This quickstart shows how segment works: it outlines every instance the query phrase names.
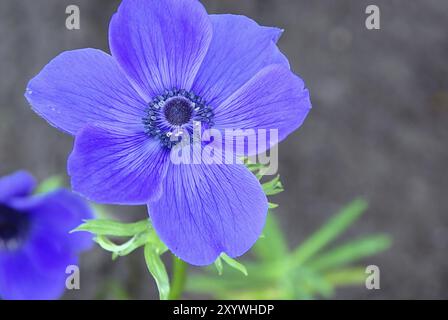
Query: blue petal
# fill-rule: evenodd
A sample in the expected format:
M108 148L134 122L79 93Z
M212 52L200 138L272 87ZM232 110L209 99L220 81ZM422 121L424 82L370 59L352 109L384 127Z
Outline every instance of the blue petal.
M65 289L65 280L67 276L65 272L67 265L76 265L77 261L76 257L70 257L64 252L60 252L61 256L52 254L54 247L58 245L54 242L52 243L46 243L45 247L36 248L31 246L15 252L7 254L0 254L0 297L4 299L13 300L47 300L59 298L63 293ZM44 262L52 262L57 261L59 266L56 268L50 264L52 268L46 269L43 267L50 265Z
M281 35L281 29L259 26L256 22L244 16L232 15L211 15L213 26L213 37L206 57L199 71L193 87L193 91L204 98L210 105L217 106L241 87L263 68L272 64L282 64L289 67L288 61L279 50L275 43Z
M111 21L109 37L112 54L117 60L141 94L148 100L173 88L190 90L195 76L207 51L212 35L212 29L209 17L200 2L196 0L166 0L162 1L146 0L124 0Z
M34 189L36 185L35 179L28 173L24 171L18 171L13 174L0 178L0 202L8 201L10 198L19 197L23 197L29 195Z
M80 252L91 248L93 244L92 235L85 233L68 234L69 232L81 224L83 220L93 218L92 212L84 200L66 190L58 190L48 194L26 198L16 198L8 203L13 207L29 215L31 224L30 230L26 241L21 248L15 251L0 252L0 296L5 299L55 299L60 297L65 289L66 271L67 266L77 264L77 256Z
M162 240L174 254L189 263L195 265L207 265L213 263L220 254L224 252L232 257L238 257L250 249L260 236L265 222L268 206L267 200L259 182L251 172L242 165L200 165L196 164L182 165L171 164L163 184L163 193L160 199L149 204L149 213L156 231Z
M88 125L78 133L73 151L68 160L68 170L71 180L73 190L96 202L112 204L136 205L147 204L150 199L160 195L160 183L165 174L169 152L161 146L160 141L149 137L144 133L135 133L122 129Z
M272 139L266 143L267 149L285 138L292 132L302 125L311 107L309 92L305 87L303 81L283 65L272 65L265 68L214 110L215 114L215 128L223 132L227 129L254 129L251 135L249 130L247 136L254 136L258 139L258 129L278 130L278 139ZM240 146L242 139L232 139L228 141L224 140L226 144L236 142L236 151L245 149L244 156L251 155L266 151L263 145L255 146Z
M100 50L90 49L82 49L63 53L50 62L36 77L29 82L26 92L26 96L34 111L55 127L73 135L88 123L113 123L117 125L130 128L141 129L141 119L144 114L146 104L133 88L113 58Z
M68 233L83 223L84 220L93 219L94 217L93 213L86 201L79 196L67 190L61 189L47 194L24 199L16 200L10 203L15 208L30 215L33 227L31 231L33 236L41 237L41 234L52 236L57 243L64 243L65 249L69 252L77 253L91 248L93 244L91 235L84 232Z

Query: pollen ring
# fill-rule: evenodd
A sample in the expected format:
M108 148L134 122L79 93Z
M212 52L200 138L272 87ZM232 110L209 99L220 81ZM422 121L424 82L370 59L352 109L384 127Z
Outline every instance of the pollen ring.
M204 128L211 128L214 124L213 120L214 116L212 108L200 97L192 92L185 90L169 90L153 99L148 105L143 122L145 133L149 136L159 139L162 145L170 149L178 143L186 132L191 135L193 131L193 123L201 123Z

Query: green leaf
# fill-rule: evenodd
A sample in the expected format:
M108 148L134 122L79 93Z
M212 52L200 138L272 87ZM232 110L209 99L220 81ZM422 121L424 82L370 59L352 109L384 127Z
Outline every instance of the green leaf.
M118 245L106 237L100 235L95 237L94 240L96 242L105 250L113 253L113 257L114 261L118 256L123 256L127 255L143 245L148 241L142 234L135 236L128 241L121 245Z
M113 259L117 258L119 256L125 256L131 253L137 249L144 245L149 241L147 233L140 233L131 238L127 243L126 241L126 246L120 250L113 253Z
M122 245L118 245L106 237L100 235L95 237L94 240L96 242L105 250L113 253L112 257L114 261L118 256L125 256L131 253L135 250L144 245L148 242L148 235L144 233L136 235Z
M135 223L131 223L127 224L111 220L103 219L98 219L94 220L88 220L83 224L78 227L70 232L75 232L84 231L92 233L92 234L109 236L126 237L135 235L146 231L150 229L151 227L149 220L143 220Z
M274 209L278 207L280 205L273 203L268 202L270 203L267 205L269 205L269 209Z
M223 273L223 266L222 261L220 257L218 257L214 263L219 275L221 276Z
M251 277L243 278L238 273L238 277L232 276L229 277L227 272L220 276L215 275L217 274L209 275L201 275L193 274L188 276L187 282L187 286L188 290L193 292L200 293L206 293L214 295L218 292L224 293L226 291L234 291L253 290L257 290L272 286L272 283L265 281L249 281Z
M172 275L172 279L171 286L168 298L170 300L181 300L187 278L187 274L188 264L174 255L173 254Z
M254 163L249 160L249 158L244 158L243 161L247 168L260 180L262 179L265 174L269 169L267 165L259 163Z
M45 194L56 190L64 186L64 179L60 176L53 176L48 178L39 184L35 191L35 194Z
M104 236L98 235L100 236L96 236L93 240L102 248L107 251L112 252L116 252L121 250L121 249L126 247L126 244L120 245L118 245L114 243L106 237Z
M287 277L284 280L288 286L294 285L293 293L296 300L302 297L312 297L316 295L316 294L326 298L330 297L334 292L334 287L319 274L313 270L309 268L300 268L293 273L292 280Z
M343 286L356 285L364 283L366 278L365 269L364 267L352 267L328 272L323 275L324 279L329 283L334 286Z
M244 274L246 276L248 275L246 267L240 263L230 257L224 253L222 253L220 257L217 259L221 259L225 261L228 265Z
M305 265L314 270L320 271L343 266L363 258L374 255L389 248L391 244L391 240L390 237L383 235L378 235L364 238L349 242L317 257Z
M320 229L315 233L298 248L293 253L292 261L294 265L301 265L322 249L337 237L351 225L355 222L358 217L367 209L367 202L361 199L359 199L354 201L344 208Z
M156 252L157 254L161 255L168 251L168 249L166 245L162 242L154 230L153 228L149 233L148 243L150 243Z
M150 244L146 244L144 250L145 261L149 271L153 277L157 285L159 292L160 300L167 300L169 296L170 288L169 280L167 272L164 264L159 255L158 251Z
M282 232L279 227L278 222L276 218L272 213L268 213L266 224L263 233L264 237L259 239L256 243L252 250L253 250L254 254L262 260L270 261L271 260L276 260L285 259L288 253L288 249L287 244Z
M244 162L246 166L251 172L255 174L259 171L264 168L264 165L260 163L253 163L249 161L250 160L246 158Z
M282 184L280 180L280 176L279 175L270 181L263 183L262 186L263 190L267 196L274 195L280 193L284 191Z

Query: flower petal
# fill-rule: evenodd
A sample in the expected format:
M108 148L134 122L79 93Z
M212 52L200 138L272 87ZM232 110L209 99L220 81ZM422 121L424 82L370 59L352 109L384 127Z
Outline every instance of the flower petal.
M61 296L65 288L66 268L70 265L77 265L77 254L92 247L93 243L91 234L82 232L71 234L68 233L81 224L83 220L93 218L93 214L84 200L66 190L58 190L48 194L25 198L15 198L8 204L16 209L29 215L31 220L31 228L25 244L16 251L0 252L0 296L7 299L55 299Z
M228 139L224 137L225 143L236 141L236 151L245 149L244 156L260 153L284 139L292 132L301 126L311 108L311 104L308 89L306 89L302 80L285 67L281 65L272 65L265 68L214 110L215 114L215 129L223 132L227 129L241 129L246 131L248 137L255 135L258 138L258 129L273 130L278 130L278 139L271 136L270 141L264 141L266 145L250 146L237 146L243 141L234 138Z
M65 280L67 276L65 273L65 267L60 267L58 271L52 270L52 273L47 270L42 270L36 265L35 260L37 252L32 252L31 247L16 252L4 254L0 254L0 297L4 299L13 300L46 300L59 298L63 293L65 289ZM72 264L76 264L76 258L71 258L63 261L67 265ZM61 257L52 256L51 258L47 256L48 259L55 260L62 262ZM40 253L46 252L47 247L39 248Z
M210 15L213 25L213 38L209 50L199 71L192 90L205 99L211 106L217 106L241 87L263 68L272 64L283 64L289 68L288 61L275 44L282 32L280 29L259 26L256 22L244 16L234 15Z
M141 128L141 118L143 117L146 104L133 88L113 58L100 50L90 49L79 50L64 52L53 60L33 79L29 83L25 95L35 112L45 119L52 125L70 134L75 135L77 131L89 123L108 123L113 122L129 128Z
M212 29L209 17L200 2L196 0L166 0L162 1L148 0L124 0L111 21L109 35L112 54L118 61L142 96L149 100L173 88L190 90L194 78L207 51L212 35Z
M90 249L93 243L91 234L83 232L68 234L85 220L91 219L95 216L85 200L67 190L60 189L50 193L22 199L17 199L9 204L20 211L29 214L33 222L32 234L35 235L43 234L50 235L57 239L59 243L66 243L65 249L75 252L79 252Z
M224 252L232 257L240 256L250 249L260 236L265 222L268 206L267 200L259 182L251 172L242 165L215 165L183 164L177 165L171 164L163 184L163 192L160 200L149 203L149 213L156 231L162 240L174 254L189 263L195 265L207 265L213 263L220 254Z
M159 196L160 183L166 172L166 165L169 152L162 148L159 141L149 137L144 133L135 133L117 128L109 128L98 126L88 125L78 133L73 151L68 160L68 172L71 177L72 189L80 193L91 200L101 203L139 205L148 203L150 198Z
M0 178L0 202L7 201L11 198L18 197L23 197L29 195L34 189L36 185L36 180L27 172L23 171L19 171L10 175Z

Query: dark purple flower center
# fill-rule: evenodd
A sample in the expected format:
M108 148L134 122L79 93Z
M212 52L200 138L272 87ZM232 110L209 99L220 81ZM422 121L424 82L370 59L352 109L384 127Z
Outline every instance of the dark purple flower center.
M164 114L168 122L175 126L180 126L189 122L192 116L193 110L192 105L189 100L183 97L175 97L168 99L165 103L164 109Z
M143 119L144 128L148 136L159 139L162 145L170 149L182 140L187 133L191 138L193 133L193 129L199 122L202 126L201 129L209 129L214 125L213 120L214 115L212 109L206 105L205 101L200 97L191 92L184 90L170 90L155 98L150 102L146 111L146 115Z
M0 204L0 251L5 250L14 250L18 248L22 243L25 239L28 233L29 229L30 222L29 217L27 214L20 212L6 205Z

